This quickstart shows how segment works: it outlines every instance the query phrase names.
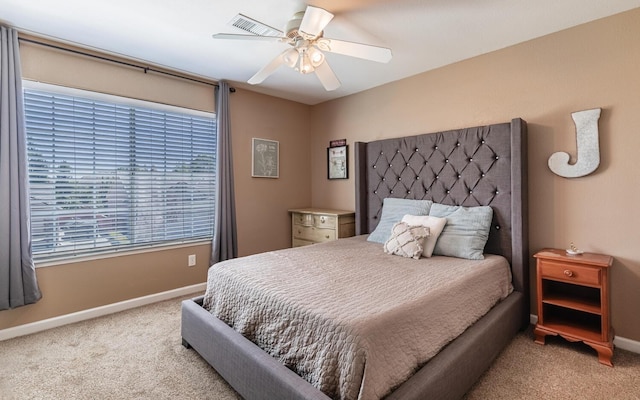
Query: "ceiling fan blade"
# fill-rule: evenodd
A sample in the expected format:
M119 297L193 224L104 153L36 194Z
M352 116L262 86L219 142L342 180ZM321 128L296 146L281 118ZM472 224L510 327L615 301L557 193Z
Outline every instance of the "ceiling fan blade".
M341 84L335 74L326 61L325 61L315 68L315 72L318 78L326 90L329 91L335 90L341 86Z
M334 17L333 14L321 8L311 6L307 6L305 13L299 27L298 31L307 35L313 38L317 37Z
M248 83L253 85L261 83L270 75L281 65L286 63L284 56L289 50L287 50L280 54L264 67L248 80Z
M258 35L238 34L231 34L220 33L212 35L212 38L217 39L221 39L244 40L250 40L271 41L286 41L286 38L275 36L262 36Z
M387 48L333 39L321 38L316 43L321 50L351 56L382 63L386 63L390 61L392 57L392 53L390 49Z

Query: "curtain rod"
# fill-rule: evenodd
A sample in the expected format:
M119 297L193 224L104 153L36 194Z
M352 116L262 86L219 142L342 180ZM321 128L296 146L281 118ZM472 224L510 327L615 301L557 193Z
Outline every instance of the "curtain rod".
M18 39L22 41L71 53L101 60L144 70L145 75L148 72L153 72L166 75L177 78L213 86L219 88L218 84L205 81L169 72L135 64L102 56L68 48L48 43L42 42L36 40L19 37ZM230 86L229 91L233 93L237 90Z

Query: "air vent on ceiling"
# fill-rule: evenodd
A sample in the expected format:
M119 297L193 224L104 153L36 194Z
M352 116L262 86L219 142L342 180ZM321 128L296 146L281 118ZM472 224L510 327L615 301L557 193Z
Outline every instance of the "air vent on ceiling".
M231 20L230 25L238 28L255 35L264 36L282 36L283 32L259 22L241 14L238 14Z

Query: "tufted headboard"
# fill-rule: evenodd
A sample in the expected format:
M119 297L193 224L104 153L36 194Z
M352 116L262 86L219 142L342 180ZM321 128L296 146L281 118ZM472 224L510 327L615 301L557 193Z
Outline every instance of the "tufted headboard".
M488 205L493 208L493 221L485 252L502 255L508 259L512 266L514 288L528 296L529 289L527 223L527 182L526 121L514 118L511 122L414 136L355 143L356 183L356 234L371 233L379 221L384 197L389 197L431 200L443 204L469 206Z

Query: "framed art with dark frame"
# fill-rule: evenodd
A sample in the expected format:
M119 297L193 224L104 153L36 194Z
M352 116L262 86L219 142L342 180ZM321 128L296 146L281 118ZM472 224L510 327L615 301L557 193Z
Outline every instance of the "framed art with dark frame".
M328 179L348 179L348 145L332 147L327 148L328 177Z
M256 138L252 138L252 177L273 178L279 178L279 142L271 140Z

